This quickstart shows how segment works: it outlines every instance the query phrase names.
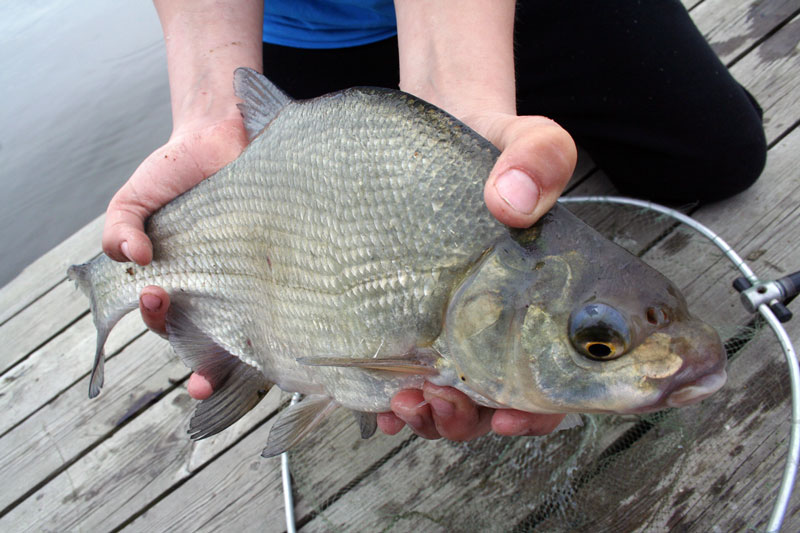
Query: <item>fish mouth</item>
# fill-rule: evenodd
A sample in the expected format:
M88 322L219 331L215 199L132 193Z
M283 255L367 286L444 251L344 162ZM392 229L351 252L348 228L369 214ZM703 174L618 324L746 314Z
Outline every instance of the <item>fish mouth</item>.
M694 381L681 386L670 393L667 397L665 403L669 407L681 407L702 401L717 391L725 384L727 377L726 369L722 368L716 372L705 375Z

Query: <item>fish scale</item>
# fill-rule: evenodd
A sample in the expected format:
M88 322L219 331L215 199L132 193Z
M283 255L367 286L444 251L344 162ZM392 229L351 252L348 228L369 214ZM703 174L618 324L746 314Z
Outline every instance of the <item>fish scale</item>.
M375 430L375 413L389 409L391 396L403 388L420 387L425 379L456 387L480 404L539 412L633 412L665 405L674 389L701 395L724 382L724 357L717 334L689 315L670 282L557 206L529 231L511 230L494 220L483 203L483 186L500 152L490 143L446 113L408 94L384 89L357 88L307 101L292 101L256 72L239 68L235 85L251 143L236 160L151 215L146 230L155 248L153 262L146 266L116 263L104 256L68 272L89 295L99 340L89 390L94 397L102 384L104 338L119 318L135 306L144 285L159 285L171 294L167 328L171 345L188 366L205 374L215 388L213 396L200 403L189 427L193 437L204 437L224 429L256 404L272 384L311 396L284 411L271 432L265 454L270 456L295 444L337 404L357 411L363 437ZM652 305L677 318L673 323L642 325ZM615 356L600 363L588 347L599 344ZM685 353L671 352L673 345L687 348ZM674 375L663 377L666 368L676 368Z

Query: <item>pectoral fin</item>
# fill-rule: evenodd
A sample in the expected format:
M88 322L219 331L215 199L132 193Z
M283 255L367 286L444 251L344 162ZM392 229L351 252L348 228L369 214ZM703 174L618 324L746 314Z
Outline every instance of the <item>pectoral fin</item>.
M332 412L339 406L327 396L317 395L311 395L296 404L291 405L282 411L270 431L267 444L262 453L262 457L268 458L281 454L302 440Z
M303 357L297 359L298 363L310 366L324 366L347 367L408 374L425 375L435 375L439 373L435 365L436 360L439 356L438 352L430 348L421 348L400 356L363 358L341 357L337 356Z
M190 422L189 432L193 440L205 438L220 432L235 422L256 405L266 394L272 385L259 370L248 364L222 347L193 323L187 314L180 299L175 298L171 304L166 320L167 330L172 347L186 365L204 376L211 384L214 392L210 397L199 404Z

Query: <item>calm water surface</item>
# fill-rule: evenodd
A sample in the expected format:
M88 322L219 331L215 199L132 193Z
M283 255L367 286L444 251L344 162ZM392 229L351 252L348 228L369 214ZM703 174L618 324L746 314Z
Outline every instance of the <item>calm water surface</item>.
M160 26L152 3L140 0L109 1L93 0L35 0L0 2L0 229L0 287L15 277L27 265L103 212L110 198L147 155L167 139L171 124L165 60Z

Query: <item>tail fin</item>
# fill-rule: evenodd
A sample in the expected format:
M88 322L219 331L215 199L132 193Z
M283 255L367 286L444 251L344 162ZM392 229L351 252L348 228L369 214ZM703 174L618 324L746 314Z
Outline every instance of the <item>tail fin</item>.
M97 341L95 355L90 378L89 391L89 398L94 398L99 394L104 382L104 345L111 330L121 318L137 305L135 297L133 303L128 302L109 305L98 302L94 289L95 285L93 280L99 270L103 268L104 264L112 261L107 256L102 255L88 263L71 266L67 272L68 278L76 282L77 286L89 297L91 310L95 327L97 331Z

